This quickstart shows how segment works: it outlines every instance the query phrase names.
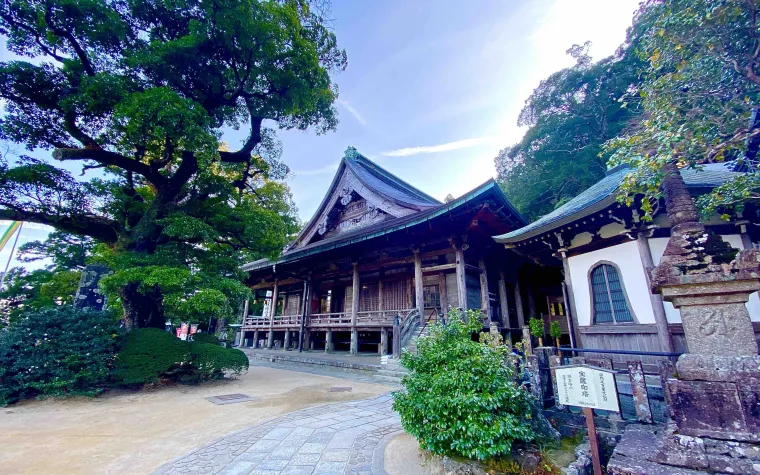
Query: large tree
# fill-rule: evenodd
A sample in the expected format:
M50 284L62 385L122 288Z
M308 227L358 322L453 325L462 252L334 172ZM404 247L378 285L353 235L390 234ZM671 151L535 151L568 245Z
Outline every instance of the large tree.
M679 179L674 171L679 167L698 167L704 163L729 161L748 162L750 172L717 188L697 201L704 214L726 211L733 207L741 207L746 201L760 197L760 175L756 171L753 163L758 147L760 118L752 117L760 105L760 4L750 0L650 0L642 4L637 16L649 26L643 33L639 55L648 64L642 84L629 93L627 100L640 102L644 112L641 121L608 143L605 150L613 152L612 163L629 163L634 167L624 183L625 196L630 204L638 193L650 198L643 202L648 218L651 213L651 204L661 198L666 180Z
M340 50L321 10L312 8L307 0L7 0L0 5L0 29L11 52L30 59L0 62L0 95L7 105L0 127L0 138L23 144L29 149L52 150L55 160L82 162L84 171L97 168L101 175L84 183L56 164L24 156L14 163L0 162L0 218L45 223L67 233L89 236L101 243L94 259L108 264L116 271L103 285L121 301L128 326L162 326L165 315L230 314L247 290L241 283L240 265L245 259L276 254L296 225L287 187L275 181L288 171L279 161L279 145L267 123L283 128L330 130L336 126L336 88L329 74L346 66L346 53ZM220 143L223 130L244 128L246 137L235 151Z
M595 63L588 57L589 42L583 45L575 45L567 52L577 60L575 65L557 72L542 81L527 100L519 116L518 125L529 127L521 141L500 151L495 160L499 182L512 203L529 219L535 219L555 209L603 177L609 154L600 154L602 145L622 131L639 112L636 106L626 107L617 100L639 81L638 72L643 65L635 53L635 46L631 43L624 44L616 54Z

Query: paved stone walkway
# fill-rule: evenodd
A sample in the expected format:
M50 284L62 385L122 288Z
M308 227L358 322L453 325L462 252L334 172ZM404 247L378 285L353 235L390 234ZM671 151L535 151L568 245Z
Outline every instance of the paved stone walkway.
M284 415L266 423L233 433L163 466L156 471L156 475L173 474L275 475L305 475L309 474L330 475L357 474L368 475L385 474L382 467L384 446L394 434L401 432L400 419L392 410L392 397L387 394L374 398L315 407Z

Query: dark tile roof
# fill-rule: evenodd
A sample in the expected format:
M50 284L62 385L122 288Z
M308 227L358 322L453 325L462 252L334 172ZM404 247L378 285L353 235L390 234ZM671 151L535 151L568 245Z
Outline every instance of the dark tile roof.
M440 203L436 206L407 216L391 219L346 233L339 234L323 240L312 243L300 248L294 248L283 253L281 257L274 261L262 259L243 265L242 270L251 271L264 268L276 264L297 260L301 258L370 239L417 225L466 205L471 201L486 194L491 193L501 204L505 213L512 216L515 222L519 225L526 222L509 202L496 182L492 179L449 203Z
M629 171L628 166L621 166L608 171L605 177L562 206L526 226L506 234L493 237L498 243L514 243L535 236L603 209L615 202L618 190L624 177ZM738 172L733 172L724 164L708 164L699 169L688 169L680 170L688 188L713 188L735 177Z
M362 155L352 147L348 147L343 160L362 182L371 189L396 201L401 203L418 207L427 207L441 205L439 201L416 188L381 167Z

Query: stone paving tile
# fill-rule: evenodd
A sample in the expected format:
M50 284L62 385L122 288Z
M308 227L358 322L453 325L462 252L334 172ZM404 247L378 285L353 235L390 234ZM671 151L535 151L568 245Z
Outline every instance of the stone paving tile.
M373 475L382 473L382 457L383 439L401 431L399 418L392 410L392 399L390 394L364 400L315 407L281 416L271 421L233 433L163 466L156 471L156 475L178 474L182 473L238 475L360 475Z

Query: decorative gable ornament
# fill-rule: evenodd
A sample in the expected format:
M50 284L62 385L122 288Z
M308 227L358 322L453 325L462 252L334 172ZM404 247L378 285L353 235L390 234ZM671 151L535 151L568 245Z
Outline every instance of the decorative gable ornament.
M354 147L348 147L337 171L329 190L314 216L304 228L288 250L295 250L315 242L358 229L390 219L404 217L440 205L438 201L413 187L378 166L363 156Z

